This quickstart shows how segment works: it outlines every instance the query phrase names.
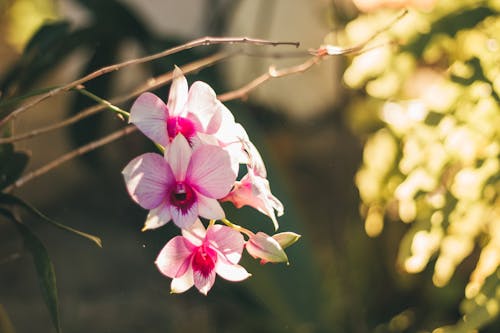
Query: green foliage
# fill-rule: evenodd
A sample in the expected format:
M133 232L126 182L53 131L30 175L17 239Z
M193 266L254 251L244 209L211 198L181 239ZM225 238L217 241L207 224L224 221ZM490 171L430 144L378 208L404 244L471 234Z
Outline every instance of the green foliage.
M0 214L14 222L24 241L25 247L30 253L33 258L43 299L46 304L51 316L52 322L58 333L62 332L61 329L58 308L58 302L55 273L53 265L46 249L39 239L32 233L30 229L26 226L11 212L3 208L0 208Z
M363 163L356 176L356 181L362 202L361 210L365 217L365 228L370 237L381 233L385 217L411 224L399 247L398 265L409 273L421 272L431 261L434 265L433 283L439 287L447 284L460 264L478 248L480 253L465 290L464 317L458 324L435 332L465 332L482 327L498 315L498 269L500 262L500 201L498 195L500 187L500 125L500 18L498 1L437 1L435 9L429 13L412 12L395 25L388 34L402 46L396 50L387 45L355 57L345 73L345 82L351 87L365 90L368 95L357 98L351 105L354 119L370 118L361 114L377 113L382 128L369 136L364 150ZM392 12L381 12L361 16L348 24L345 35L353 44L391 17Z

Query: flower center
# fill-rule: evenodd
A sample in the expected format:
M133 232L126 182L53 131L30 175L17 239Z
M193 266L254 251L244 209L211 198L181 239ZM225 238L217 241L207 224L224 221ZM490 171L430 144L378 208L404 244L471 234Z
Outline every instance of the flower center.
M196 200L196 195L193 189L189 185L182 182L178 182L173 188L170 194L170 203L174 206L180 209L182 213L186 213Z
M192 121L186 118L180 117L172 117L167 120L167 130L170 141L171 141L175 138L177 134L181 133L185 138L189 140L195 133L195 127Z
M209 276L212 271L214 270L215 264L217 260L217 256L216 252L212 249L203 244L197 249L194 255L193 262L193 270L200 273L205 278Z

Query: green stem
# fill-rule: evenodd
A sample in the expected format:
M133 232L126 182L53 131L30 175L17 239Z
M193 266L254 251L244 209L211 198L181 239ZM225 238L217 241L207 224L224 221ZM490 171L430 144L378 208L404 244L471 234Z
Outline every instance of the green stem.
M120 115L126 119L130 118L129 117L129 112L125 111L118 107L112 104L108 101L104 99L103 99L80 86L74 89L83 95L84 95L92 99L100 104L105 106L110 110Z
M238 225L234 224L225 218L224 218L220 220L226 225L248 236L249 238L253 236L254 234L253 232L245 228Z

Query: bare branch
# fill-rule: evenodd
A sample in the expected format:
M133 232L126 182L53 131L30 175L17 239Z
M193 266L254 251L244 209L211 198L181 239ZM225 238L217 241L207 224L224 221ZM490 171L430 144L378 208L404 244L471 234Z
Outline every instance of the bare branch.
M139 64L151 61L199 46L203 46L221 44L242 44L265 45L277 46L280 45L291 45L296 47L300 46L298 42L288 42L272 41L261 39L257 39L245 37L202 37L176 47L171 48L155 54L130 60L120 63L101 68L77 80L71 82L60 87L53 89L22 105L15 110L0 121L0 127L11 119L15 119L21 113L48 98L56 95L62 92L68 91L77 86L110 72L116 71L128 66Z
M75 115L60 122L56 123L22 134L5 138L0 138L0 144L11 143L27 139L65 127L84 119L106 109L105 105L99 104L94 106L87 108ZM158 88L168 83L172 80L172 72L167 73L157 77L149 79L146 83L139 86L131 93L109 100L110 104L114 105L122 103L135 97L146 91ZM187 74L195 72L228 58L234 55L234 53L219 52L207 57L190 63L181 67L182 72Z
M315 56L300 64L290 67L288 67L278 70L274 66L270 66L267 72L261 75L237 90L232 91L219 95L218 98L222 102L232 100L246 98L249 92L250 92L269 80L273 78L278 78L298 73L302 73L323 60L323 56Z
M28 182L48 172L66 162L76 157L80 156L98 148L129 134L137 130L135 126L131 125L119 130L114 132L98 140L91 142L63 155L49 163L25 175L16 181L16 182L5 189L6 192L9 192L13 190L22 186Z

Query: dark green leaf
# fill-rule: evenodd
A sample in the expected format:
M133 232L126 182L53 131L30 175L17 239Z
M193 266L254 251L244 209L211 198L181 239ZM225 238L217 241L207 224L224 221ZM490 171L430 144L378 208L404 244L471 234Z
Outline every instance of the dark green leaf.
M0 191L14 182L20 177L24 170L27 165L29 158L28 154L24 152L14 152L11 144L2 145L3 150L0 150Z
M27 203L21 199L12 195L4 193L0 193L0 204L13 205L19 206L25 209L32 214L36 216L58 228L78 235L83 237L95 243L100 247L102 247L102 242L100 238L96 236L83 232L56 222L45 215L34 207Z
M58 302L55 273L53 265L46 249L39 239L33 234L29 228L22 223L8 210L0 208L0 213L15 222L16 226L24 240L25 247L31 254L33 258L42 295L50 313L52 321L58 333L61 332L59 315L58 310Z

